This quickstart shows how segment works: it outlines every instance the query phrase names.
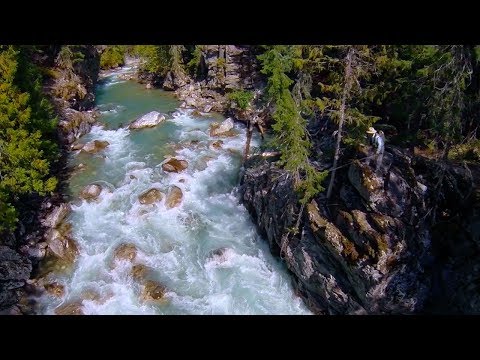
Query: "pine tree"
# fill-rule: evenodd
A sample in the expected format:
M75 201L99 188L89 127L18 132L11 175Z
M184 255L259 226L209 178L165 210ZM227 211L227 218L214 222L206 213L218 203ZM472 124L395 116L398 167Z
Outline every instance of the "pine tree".
M310 163L309 156L311 146L306 129L306 121L301 116L289 88L293 81L288 77L287 73L292 70L293 63L292 47L277 45L270 48L258 58L262 63L262 73L268 76L268 81L266 91L267 98L274 106L273 118L274 122L272 126L275 136L273 144L281 151L280 164L293 175L295 187L302 193L301 203L305 203L323 189L321 184L327 173L316 171Z
M40 93L38 78L39 73L33 64L28 64L23 56L25 49L8 46L0 46L0 231L12 230L16 221L15 201L22 195L33 193L43 194L55 190L57 179L49 177L50 167L49 159L54 160L57 154L56 148L48 138L55 123L51 109L46 100Z

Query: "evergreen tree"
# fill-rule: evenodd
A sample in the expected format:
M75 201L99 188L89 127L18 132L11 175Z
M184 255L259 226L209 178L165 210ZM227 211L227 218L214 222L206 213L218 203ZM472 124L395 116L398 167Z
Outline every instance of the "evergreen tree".
M55 122L51 109L46 99L41 95L40 90L39 72L33 64L29 64L24 56L26 51L23 47L16 48L12 46L0 46L0 231L13 230L17 216L14 206L15 201L22 195L33 193L44 194L54 190L57 182L55 178L49 176L50 160L56 159L57 154L56 147L47 137L51 137Z
M302 193L301 203L305 203L323 189L321 184L326 176L326 172L317 172L309 162L309 154L311 146L306 129L306 121L301 116L289 88L293 81L288 77L287 73L292 70L292 48L283 45L269 47L259 58L262 63L262 73L268 76L268 81L266 91L267 98L274 106L273 118L274 122L272 126L275 136L273 144L281 151L280 164L293 175L296 188Z
M105 50L102 52L100 60L100 65L102 69L106 69L115 68L124 65L125 61L124 56L125 58L125 46L111 45L113 46L107 46Z

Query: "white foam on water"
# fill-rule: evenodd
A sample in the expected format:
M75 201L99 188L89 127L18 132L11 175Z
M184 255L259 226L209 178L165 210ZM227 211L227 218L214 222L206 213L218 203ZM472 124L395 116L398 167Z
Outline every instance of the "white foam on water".
M69 220L73 225L73 236L78 244L80 252L71 275L58 275L58 280L67 285L66 297L60 301L46 294L39 299L44 313L52 314L57 306L63 302L82 301L84 314L310 314L301 300L295 296L286 270L282 264L270 254L267 243L258 234L244 206L240 204L236 189L240 158L228 151L228 147L242 153L245 142L245 129L236 123L235 128L239 135L232 138L222 138L222 149L210 149L208 143L218 139L209 137L209 120L194 120L187 111L180 110L171 120L181 128L169 134L171 143L188 140L190 135L201 142L178 150L175 157L189 161L189 168L179 173L165 173L160 163L152 167L142 158L136 155L142 144L132 143L128 129L107 130L95 125L88 139L106 140L111 144L104 150L105 160L101 168L108 176L98 199L90 202L83 200L73 205ZM133 264L127 261L113 261L113 254L119 244L135 244L137 253L134 263L150 267L148 278L166 287L165 301L160 303L145 302L141 297L143 285L132 277L131 271ZM173 184L182 190L183 198L179 207L167 209L165 195L160 202L147 205L140 204L138 196L148 189L158 188L166 195ZM84 294L86 290L96 292L101 301L90 300ZM258 138L254 138L251 145L258 144Z

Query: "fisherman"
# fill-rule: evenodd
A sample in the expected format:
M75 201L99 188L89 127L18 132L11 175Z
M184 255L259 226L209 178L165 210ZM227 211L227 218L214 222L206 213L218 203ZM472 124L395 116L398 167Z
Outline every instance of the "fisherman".
M368 127L370 128L365 132L368 134L369 138L370 145L372 145L376 150L375 155L374 153L374 158L376 158L376 171L378 172L381 168L382 163L383 161L383 157L385 144L385 140L383 131L378 131L372 127Z

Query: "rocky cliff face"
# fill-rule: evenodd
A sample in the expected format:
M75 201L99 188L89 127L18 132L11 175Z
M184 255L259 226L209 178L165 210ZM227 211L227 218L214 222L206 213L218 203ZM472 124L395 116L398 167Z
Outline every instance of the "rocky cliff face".
M233 45L207 45L204 49L201 60L203 64L205 77L203 81L205 81L205 86L211 89L217 89L221 90L230 89L253 89L259 81L258 72L258 64L255 57L254 50L251 46Z
M59 115L59 133L61 141L66 144L70 144L83 135L89 132L93 123L96 121L96 115L92 110L94 106L95 96L95 86L97 81L100 68L100 55L95 46L89 45L73 46L69 52L62 53L61 51L55 55L55 59L53 71L54 77L47 83L46 90L51 96L53 102Z
M461 166L443 165L444 175L439 179L439 164L424 158L406 155L399 149L390 147L386 153L382 173L377 174L366 160L354 160L350 165L339 171L335 194L328 208L322 194L305 206L300 218L298 232L293 231L301 209L294 191L291 178L274 164L256 156L247 163L241 186L243 201L260 229L265 235L273 252L282 256L293 275L293 282L299 294L313 311L320 314L400 314L430 311L441 312L474 313L479 311L479 244L478 190L468 169ZM444 220L431 219L439 208ZM366 154L358 153L357 158L362 158Z
M258 89L263 87L258 69L259 65L256 59L255 48L251 46L239 45L205 45L201 54L198 77L194 80L179 76L167 75L162 87L168 90L175 90L180 100L184 100L183 107L192 107L205 112L213 111L224 112L228 109L229 103L226 92L236 90L251 90Z

